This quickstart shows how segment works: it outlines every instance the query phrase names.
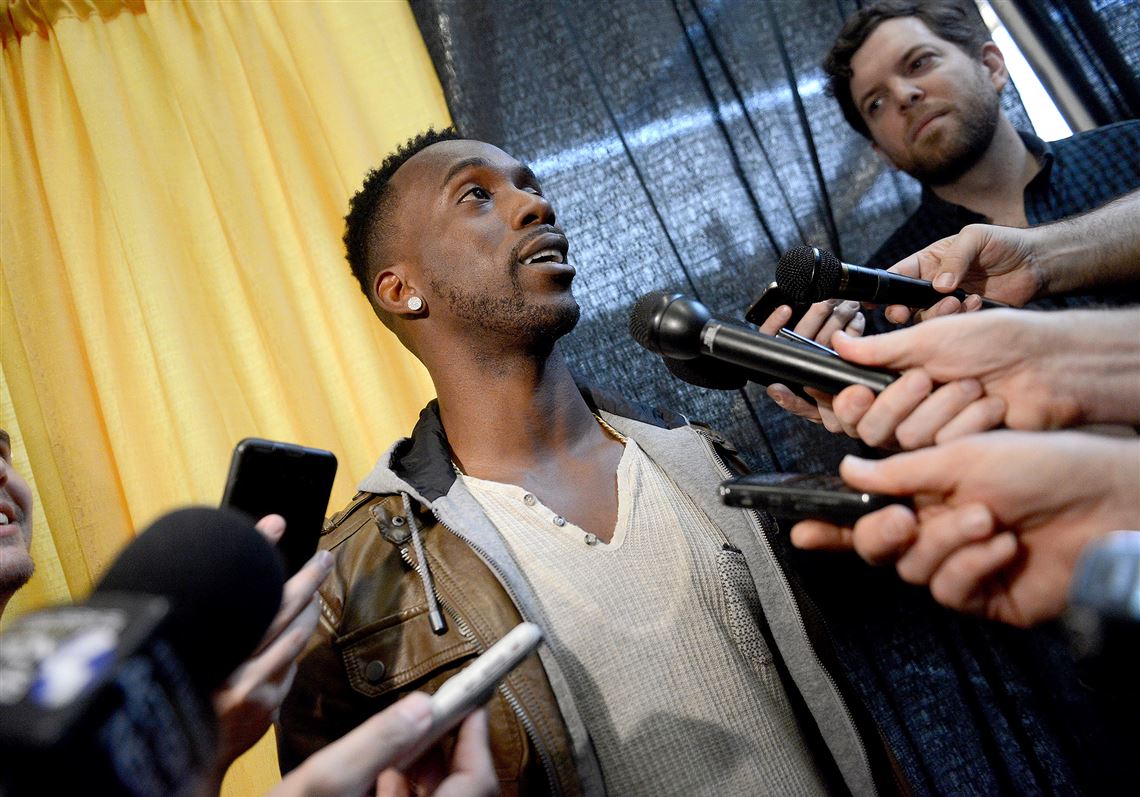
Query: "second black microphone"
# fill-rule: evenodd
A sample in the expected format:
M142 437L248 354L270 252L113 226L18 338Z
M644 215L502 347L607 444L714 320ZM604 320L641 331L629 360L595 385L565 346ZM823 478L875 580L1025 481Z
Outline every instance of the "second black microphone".
M953 296L964 302L968 295L961 289L948 293L939 292L930 282L879 269L863 267L844 263L829 251L809 246L797 246L786 251L780 258L776 271L776 284L789 298L797 302L812 303L827 299L849 299L880 305L898 304L913 308L929 308L948 296ZM1003 303L983 298L982 306L986 308L1005 307Z
M745 326L713 318L712 313L701 303L677 293L653 292L641 297L632 309L629 326L631 334L638 343L653 352L680 360L693 359L703 354L757 373L761 382L784 382L812 387L830 393L836 393L851 385L863 385L878 393L897 378L895 374L854 364L798 345L783 342Z

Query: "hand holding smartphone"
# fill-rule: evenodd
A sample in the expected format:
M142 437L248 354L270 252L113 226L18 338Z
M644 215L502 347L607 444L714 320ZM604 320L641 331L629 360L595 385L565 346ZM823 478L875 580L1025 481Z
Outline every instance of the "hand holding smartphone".
M858 491L846 485L839 476L818 474L755 473L722 482L719 489L722 500L726 505L764 510L779 518L799 520L806 519L820 519L844 526L852 526L861 516L893 504L913 505L910 498Z
M511 630L464 669L444 683L432 696L432 727L417 744L401 757L395 766L404 771L469 714L490 699L501 680L513 669L537 649L543 638L541 627L524 621Z
M758 327L762 327L769 317L779 307L785 305L792 307L792 316L785 324L785 328L794 328L810 308L812 304L803 302L796 302L787 297L774 280L765 289L762 293L746 310L744 316L746 320Z
M285 561L287 577L294 575L316 551L337 467L336 456L330 451L257 438L246 438L236 444L221 505L242 511L256 521L268 514L279 514L286 520L285 533L276 546Z

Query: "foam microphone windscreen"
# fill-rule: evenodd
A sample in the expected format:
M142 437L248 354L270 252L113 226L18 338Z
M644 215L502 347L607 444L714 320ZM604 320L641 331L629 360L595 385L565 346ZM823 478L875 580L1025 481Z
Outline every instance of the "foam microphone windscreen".
M213 690L254 651L279 608L285 575L275 550L242 514L228 510L193 507L175 511L158 519L126 547L95 587L95 594L130 593L161 596L170 603L170 614L162 632L199 690Z

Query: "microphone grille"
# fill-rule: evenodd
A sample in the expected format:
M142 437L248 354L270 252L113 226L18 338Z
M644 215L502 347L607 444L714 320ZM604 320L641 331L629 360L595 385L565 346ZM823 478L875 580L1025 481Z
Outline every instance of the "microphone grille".
M638 299L631 310L629 318L629 331L634 340L642 346L651 349L650 340L652 332L652 319L658 309L664 305L671 294L663 291L654 291L645 294Z
M811 246L797 246L786 251L779 260L776 271L776 280L779 287L792 301L799 303L810 303L833 297L838 287L841 274L841 263L831 252Z

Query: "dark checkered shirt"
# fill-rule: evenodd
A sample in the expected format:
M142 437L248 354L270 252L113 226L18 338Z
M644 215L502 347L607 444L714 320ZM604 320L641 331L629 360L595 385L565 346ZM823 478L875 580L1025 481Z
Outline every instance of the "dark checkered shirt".
M1041 163L1041 170L1026 187L1024 193L1025 213L1031 227L1093 209L1140 187L1140 121L1133 120L1113 124L1048 143L1029 133L1019 132L1028 149ZM965 208L940 199L925 185L920 206L868 261L868 265L887 268L905 257L944 237L954 234L967 224L988 222L986 218ZM1101 291L1034 302L1029 306L1050 307L1069 307L1093 304L1140 304L1140 281Z

